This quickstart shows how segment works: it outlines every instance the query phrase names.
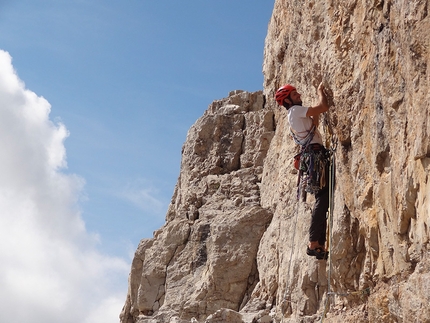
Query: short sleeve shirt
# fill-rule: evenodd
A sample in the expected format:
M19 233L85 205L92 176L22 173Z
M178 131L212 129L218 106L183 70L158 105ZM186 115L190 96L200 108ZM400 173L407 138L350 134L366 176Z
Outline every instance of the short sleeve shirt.
M310 117L306 117L306 114L309 108L297 105L293 105L288 111L288 120L291 128L294 133L299 141L301 141L305 139L311 129L313 125L313 121ZM323 145L321 136L320 132L316 128L314 136L310 143L317 143Z

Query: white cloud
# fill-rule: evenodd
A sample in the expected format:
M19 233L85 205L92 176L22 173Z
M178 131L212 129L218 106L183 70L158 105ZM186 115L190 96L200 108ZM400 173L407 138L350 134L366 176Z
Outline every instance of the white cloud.
M122 259L101 254L97 249L97 237L87 232L81 216L78 204L84 183L83 179L75 175L70 175L60 172L67 166L64 142L68 135L66 127L60 123L55 124L49 118L51 107L47 100L26 89L14 71L10 55L0 49L0 242L0 305L0 322L71 323L81 322L92 323L116 323L126 295L119 282L127 278L129 264Z
M97 308L85 319L84 323L93 323L108 322L112 321L112 317L118 316L118 308L122 308L124 304L124 300L120 294L120 297L110 296L112 297L107 298L100 304L98 308Z

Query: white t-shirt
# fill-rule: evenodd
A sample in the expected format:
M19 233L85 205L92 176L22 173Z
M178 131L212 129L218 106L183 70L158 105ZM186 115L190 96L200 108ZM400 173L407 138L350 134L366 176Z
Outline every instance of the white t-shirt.
M306 117L307 109L309 108L297 105L295 105L288 109L288 119L291 129L294 133L297 139L301 141L306 138L313 125L313 121L310 117ZM309 144L317 143L323 145L322 138L320 132L316 128L313 138Z

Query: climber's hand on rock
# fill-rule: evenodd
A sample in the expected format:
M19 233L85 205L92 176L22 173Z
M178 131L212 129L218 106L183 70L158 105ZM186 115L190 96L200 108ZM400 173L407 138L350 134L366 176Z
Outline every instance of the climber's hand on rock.
M320 97L323 96L325 96L324 87L323 83L322 81L319 85L317 90Z
M320 102L320 104L324 106L328 109L328 103L325 91L323 90L325 89L323 83L324 82L321 82L318 87L318 94Z

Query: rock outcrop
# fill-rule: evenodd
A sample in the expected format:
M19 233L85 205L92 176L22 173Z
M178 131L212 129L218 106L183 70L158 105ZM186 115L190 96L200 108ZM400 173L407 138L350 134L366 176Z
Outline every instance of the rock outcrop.
M190 129L183 150L180 176L166 218L166 224L154 234L154 238L141 241L132 264L129 293L122 317L122 322L169 322L179 318L188 322L193 318L200 321L212 314L212 322L218 322L214 313L223 308L238 311L248 302L259 277L256 260L259 243L272 218L272 213L261 206L259 187L263 171L263 165L274 131L274 112L264 108L264 98L262 92L253 93L234 91L225 99L213 102L205 113ZM232 312L223 312L222 317L239 315Z
M263 68L264 91L255 93L235 91L228 98L214 102L190 130L184 145L180 176L166 218L166 224L150 238L141 241L132 265L127 300L120 318L122 323L153 322L318 322L326 309L325 322L430 322L430 182L430 142L429 91L430 33L429 2L425 0L407 1L384 0L316 1L276 0L268 30ZM318 261L305 255L308 227L313 197L299 203L296 198L296 174L292 166L292 157L297 150L289 135L286 111L277 107L273 98L275 90L284 83L293 83L302 94L306 106L316 101L316 88L322 80L326 86L332 107L323 119L333 131L332 136L322 127L327 143L335 150L336 180L332 212L331 250L329 261Z

